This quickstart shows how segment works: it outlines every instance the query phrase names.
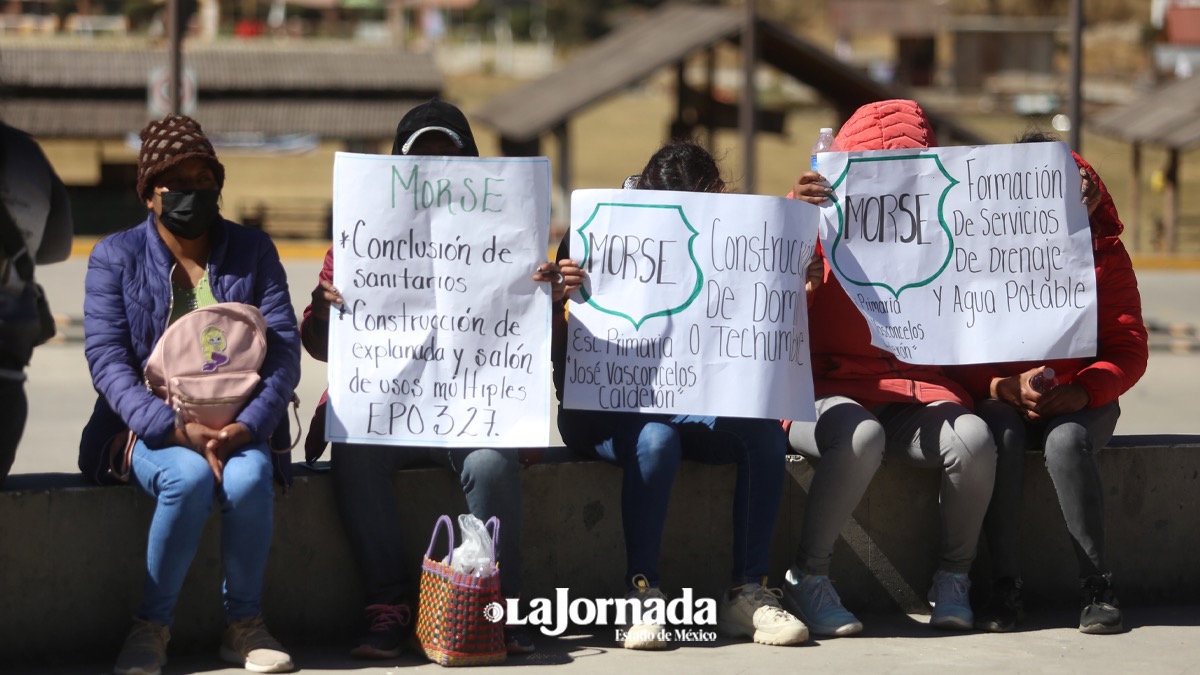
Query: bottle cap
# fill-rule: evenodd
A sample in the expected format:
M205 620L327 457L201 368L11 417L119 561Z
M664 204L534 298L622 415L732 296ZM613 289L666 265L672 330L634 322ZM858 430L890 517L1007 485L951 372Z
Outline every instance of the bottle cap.
M828 133L832 134L833 131L832 128L822 127L824 128L820 128L820 132L821 134Z
M1056 374L1053 368L1047 367L1042 371L1042 375L1047 381L1055 379Z

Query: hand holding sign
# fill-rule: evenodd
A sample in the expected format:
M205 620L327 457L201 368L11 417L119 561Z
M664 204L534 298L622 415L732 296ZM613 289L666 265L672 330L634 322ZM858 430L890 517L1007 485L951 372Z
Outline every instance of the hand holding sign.
M796 180L792 193L793 198L816 205L820 205L829 201L834 189L829 187L827 179L818 172L809 170L803 173Z
M583 286L586 281L586 273L576 260L567 258L558 262L560 272L563 277L563 297L570 297Z
M343 305L344 301L339 292L330 281L322 280L312 293L311 311L313 316L322 320L328 320L331 305Z

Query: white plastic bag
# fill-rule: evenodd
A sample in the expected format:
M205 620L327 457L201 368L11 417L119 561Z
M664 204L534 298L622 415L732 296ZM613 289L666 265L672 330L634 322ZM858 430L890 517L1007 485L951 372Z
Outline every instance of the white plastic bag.
M492 538L483 522L471 514L463 514L457 517L459 528L462 538L462 543L454 549L449 563L455 571L480 577L489 577L494 573L493 546Z

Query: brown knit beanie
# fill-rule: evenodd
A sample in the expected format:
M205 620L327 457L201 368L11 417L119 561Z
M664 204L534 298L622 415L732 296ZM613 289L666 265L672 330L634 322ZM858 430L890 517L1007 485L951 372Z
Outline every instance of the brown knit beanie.
M204 134L199 123L187 116L168 114L164 119L152 121L139 133L142 143L139 155L137 188L139 197L144 200L149 199L156 179L172 167L189 158L198 157L209 162L219 189L223 187L225 175L224 167L217 158L211 143Z

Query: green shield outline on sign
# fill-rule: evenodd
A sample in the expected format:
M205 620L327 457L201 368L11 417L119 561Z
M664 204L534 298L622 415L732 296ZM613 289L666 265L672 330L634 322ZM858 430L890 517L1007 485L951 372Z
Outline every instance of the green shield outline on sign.
M577 230L583 240L584 252L580 265L586 269L592 253L589 246L587 237L582 236L584 231L592 224L602 207L619 208L637 208L666 209L676 211L686 229L692 233L687 242L689 258L695 268L697 276L696 282L688 299L678 306L650 313L638 319L622 312L604 307L597 303L585 287L580 287L580 291L586 303L599 311L626 319L634 326L635 330L640 330L640 326L648 319L659 316L669 316L688 308L699 295L703 286L704 274L694 256L694 241L700 234L690 223L680 205L656 204L640 204L600 202L582 226Z
M945 220L943 211L945 202L950 190L961 182L950 175L936 154L918 154L884 157L857 157L849 159L843 171L831 188L835 191L847 177L853 163L917 160L932 160L949 183L942 192L938 204L938 222L946 234L949 245L946 256L937 272L921 281L903 285L897 290L882 282L859 281L851 278L842 270L837 260L837 252L843 238L845 217L841 204L843 200L839 198L833 201L838 215L838 231L830 255L831 264L835 267L841 276L851 283L858 286L879 286L889 291L896 299L906 289L925 286L938 278L946 268L953 257L954 241L952 232Z

